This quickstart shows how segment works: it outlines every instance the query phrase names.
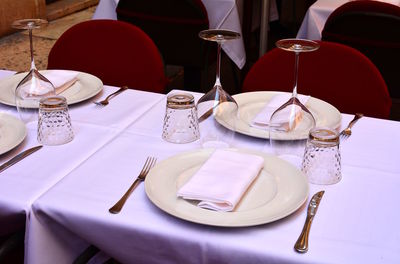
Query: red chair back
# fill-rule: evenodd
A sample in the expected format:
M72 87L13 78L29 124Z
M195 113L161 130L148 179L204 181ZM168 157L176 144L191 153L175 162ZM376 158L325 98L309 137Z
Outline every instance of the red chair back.
M75 70L90 73L100 78L105 85L121 86L125 85L134 89L164 93L167 82L164 72L164 64L157 48L149 36L137 27L131 24L119 21L111 20L90 20L76 25L67 30L57 41L51 50L48 59L48 69L62 69Z
M341 44L321 41L318 51L302 53L299 60L299 68L298 93L309 95L323 100L335 106L341 112L353 114L357 112L361 112L368 116L383 118L389 118L391 104L391 100L385 83L381 75L378 70L367 57L358 51L352 48ZM294 53L275 48L267 53L254 64L245 78L242 89L243 92L270 90L271 91L282 91L291 92L293 87L294 71Z
M400 8L399 6L377 1L351 1L337 8L328 18L322 32L322 40L341 43L357 49L367 56L377 67L380 71L387 85L392 98L400 98L400 78L398 78L400 55Z

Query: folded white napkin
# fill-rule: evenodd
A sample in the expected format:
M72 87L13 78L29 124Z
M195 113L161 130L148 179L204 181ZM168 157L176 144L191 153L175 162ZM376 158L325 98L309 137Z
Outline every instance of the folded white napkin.
M268 128L269 122L271 117L275 110L276 110L282 105L285 103L291 98L292 94L286 93L281 93L272 97L270 101L266 103L266 104L263 108L255 117L250 124L253 127L255 127L263 129ZM310 97L311 96L299 95L297 97L302 104L305 105Z
M236 206L249 186L257 176L264 165L264 159L256 155L225 150L217 149L202 166L177 192L177 196L185 199L196 200L200 200L199 207L221 211L232 211Z
M78 80L77 76L79 72L74 71L58 70L48 70L42 75L45 77L52 83L55 89L55 92L57 95L60 94L69 88ZM40 90L40 86L35 86L32 88L30 88L29 93L32 95L47 95L48 92L41 89Z
M49 70L43 75L49 80L50 80L54 87L57 88L62 86L77 78L78 72L74 71L58 70Z

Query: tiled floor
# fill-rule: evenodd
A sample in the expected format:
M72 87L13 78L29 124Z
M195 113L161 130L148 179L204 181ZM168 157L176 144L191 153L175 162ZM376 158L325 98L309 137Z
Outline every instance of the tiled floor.
M96 7L94 6L83 10L61 18L49 22L48 26L42 29L33 30L33 39L35 64L38 69L47 69L47 59L50 49L61 34L70 27L80 22L91 19ZM17 71L25 71L29 70L30 64L29 38L26 31L21 31L8 36L6 36L0 39L0 69L5 69Z

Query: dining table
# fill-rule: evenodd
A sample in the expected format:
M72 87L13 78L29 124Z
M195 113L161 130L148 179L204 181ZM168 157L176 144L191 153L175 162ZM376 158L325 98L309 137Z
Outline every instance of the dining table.
M306 13L298 32L296 37L298 38L316 40L321 40L321 33L328 18L331 13L340 6L346 3L354 0L317 0L314 4L310 6ZM400 6L400 0L378 0L376 1L384 2Z
M222 29L231 30L242 34L243 6L245 0L201 0L208 14L209 24L210 29ZM255 0L252 9L253 16L251 19L251 30L261 24L260 39L261 46L259 50L265 53L266 49L268 33L268 25L262 21L273 21L279 18L277 6L275 0ZM241 69L243 68L246 62L246 55L244 42L242 36L241 38L229 41L222 44L222 48L231 60ZM100 0L92 19L110 19L117 20L116 8L118 4L119 0ZM258 7L262 4L262 8Z
M400 122L364 117L353 127L353 135L340 143L342 172L342 178L339 183L331 185L318 185L309 183L306 198L296 210L272 220L255 224L223 225L191 221L165 211L154 203L146 189L146 181L137 187L119 214L111 214L108 210L123 194L139 173L147 157L157 157L157 166L163 164L166 176L169 169L190 166L183 162L170 162L177 156L185 157L209 150L202 148L201 139L185 144L169 143L161 138L167 95L130 89L117 96L104 108L92 103L115 91L119 88L105 85L101 91L93 97L68 107L76 137L69 143L57 146L46 146L8 169L0 173L0 232L4 233L19 230L17 224L25 224L25 263L70 263L91 244L100 249L99 259L111 257L122 263L369 263L398 263L400 259L400 212L397 208L400 197L400 165L397 153L400 148ZM313 194L322 190L326 191L312 225L309 240L310 248L306 254L297 253L293 247L301 231L306 218L308 202ZM237 134L233 146L235 150L249 150L270 155L271 150L267 139ZM19 146L0 156L0 162L4 162L24 149L36 145L36 125L27 125L27 137ZM292 167L301 175L299 161L284 158L278 158L284 172L286 166ZM0 104L0 113L19 117L15 107ZM351 113L340 113L340 122L343 129L353 117ZM262 216L268 205L267 201L264 205L255 205L255 214ZM0 71L0 79L14 75L13 71ZM202 94L193 92L193 96L198 100Z

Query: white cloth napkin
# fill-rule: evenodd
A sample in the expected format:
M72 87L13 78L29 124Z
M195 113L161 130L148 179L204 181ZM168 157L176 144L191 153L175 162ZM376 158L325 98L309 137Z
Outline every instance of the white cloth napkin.
M54 87L57 88L62 86L67 83L68 83L77 78L78 72L74 71L58 70L49 70L43 75L49 80L50 80Z
M199 207L220 211L232 211L236 206L249 186L257 176L264 165L264 159L257 155L217 149L202 166L177 192L177 196L185 199L196 200L200 200Z
M55 92L57 95L60 94L69 88L78 80L77 76L79 72L74 71L60 70L48 70L43 74L53 85L55 89ZM45 95L49 92L47 90L43 91L39 86L37 88L35 85L34 89L30 88L29 92L30 94L39 95Z
M292 94L286 93L281 93L272 97L270 101L266 103L266 104L263 108L255 117L250 124L253 127L255 127L263 129L268 128L269 122L271 117L275 110L285 103L291 98ZM298 95L298 98L300 102L304 105L306 104L310 97L311 96L302 95Z

